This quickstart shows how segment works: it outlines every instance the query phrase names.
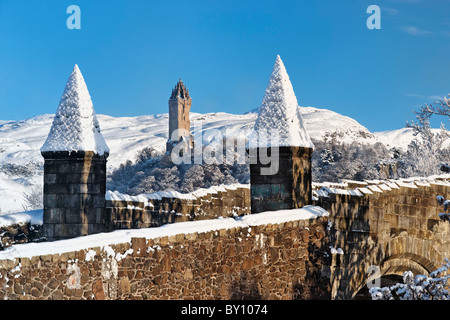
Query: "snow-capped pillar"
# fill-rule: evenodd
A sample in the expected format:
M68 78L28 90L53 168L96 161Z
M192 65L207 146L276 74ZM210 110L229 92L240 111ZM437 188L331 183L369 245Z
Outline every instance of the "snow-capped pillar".
M312 203L312 176L311 157L314 147L304 127L296 97L284 65L278 55L259 112L249 144L251 197L251 212L256 213L260 212L299 208Z
M107 231L106 203L105 199L106 187L106 167L109 150L101 134L100 129L86 85L79 69L76 65L67 83L46 142L41 149L41 153L44 158L44 213L43 220L46 237L50 240L69 238Z

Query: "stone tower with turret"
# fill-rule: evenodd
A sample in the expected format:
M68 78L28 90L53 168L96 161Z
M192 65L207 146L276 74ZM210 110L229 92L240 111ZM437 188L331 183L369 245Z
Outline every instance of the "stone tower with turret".
M174 146L183 140L187 140L190 147L193 147L193 140L190 131L190 123L189 114L192 101L188 90L180 78L180 79L173 90L169 100L169 134L166 146L166 151L170 152Z

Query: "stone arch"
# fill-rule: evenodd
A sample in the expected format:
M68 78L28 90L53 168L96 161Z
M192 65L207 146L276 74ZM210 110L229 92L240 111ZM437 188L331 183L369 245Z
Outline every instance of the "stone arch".
M385 250L385 256L381 265L381 270L385 269L388 273L388 269L398 267L402 265L417 269L417 271L425 271L428 273L438 268L444 262L444 258L440 251L435 247L435 243L433 240L423 239L405 234L403 234L390 240L386 243Z
M425 240L404 234L388 241L385 246L384 258L378 263L379 273L375 276L365 275L354 289L351 295L352 299L371 281L378 277L380 278L392 275L402 276L405 271L412 271L414 275L421 274L428 274L440 267L444 261L444 257L433 245L432 240Z

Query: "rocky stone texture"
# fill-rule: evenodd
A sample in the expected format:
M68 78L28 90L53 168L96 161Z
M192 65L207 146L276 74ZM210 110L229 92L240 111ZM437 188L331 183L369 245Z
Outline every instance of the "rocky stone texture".
M220 217L229 217L250 214L250 188L236 188L206 194L195 199L165 198L150 200L146 203L142 202L120 201L106 201L107 230L138 228L155 227L165 224L186 221L213 219Z
M191 299L330 299L329 275L329 243L326 234L327 218L323 217L316 220L300 220L280 224L228 229L203 233L183 234L155 239L135 238L129 243L111 246L115 254L97 247L76 252L16 259L16 261L0 260L0 299Z
M263 151L263 154L267 154L265 150L258 149L258 156L250 151L250 167L251 193L251 212L254 213L278 210L299 208L312 203L312 183L311 156L313 149L301 147L278 147L279 157L273 157L277 164L271 163L265 164L260 158L260 152ZM263 175L261 169L270 167L275 165L278 169L275 174L269 175ZM271 152L269 148L268 154L271 155Z
M341 189L327 188L313 192L318 196L313 203L324 208L330 213L331 228L330 233L330 243L336 249L341 248L344 254L332 254L332 295L334 299L350 299L367 284L369 277L368 271L371 265L380 269L380 276L389 275L402 275L404 271L410 270L417 274L427 274L441 266L445 258L450 258L450 223L439 218L439 213L443 211L436 199L437 194L448 198L450 194L450 183L444 181L419 181L407 183L399 181L375 181L367 183L364 187L349 183L348 187L353 191L362 191L359 196L348 193Z
M44 161L44 230L46 237L50 240L75 237L105 231L106 222L105 209L106 177L106 160L108 155L100 156L90 151L84 152L43 152Z

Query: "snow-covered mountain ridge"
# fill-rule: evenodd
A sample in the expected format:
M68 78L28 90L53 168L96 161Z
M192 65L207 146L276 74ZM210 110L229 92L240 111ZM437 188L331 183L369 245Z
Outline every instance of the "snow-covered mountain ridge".
M0 212L5 213L22 211L23 195L34 185L40 186L42 182L42 170L36 170L44 161L39 151L46 139L51 127L54 115L44 114L29 119L17 121L0 121L0 189L1 195ZM110 150L110 155L108 159L108 168L110 172L129 159L134 161L139 151L146 147L152 147L161 151L165 150L165 146L168 134L168 113L162 114L131 117L114 117L106 115L97 115L102 133ZM330 110L311 107L300 107L304 124L311 139L318 140L334 139L346 143L354 143L371 144L380 142L391 147L405 148L413 137L411 129L403 129L373 133L353 119L339 114ZM190 116L192 131L201 125L203 132L212 129L218 129L224 134L249 136L258 114L254 112L244 114L214 113L202 114L191 112Z

